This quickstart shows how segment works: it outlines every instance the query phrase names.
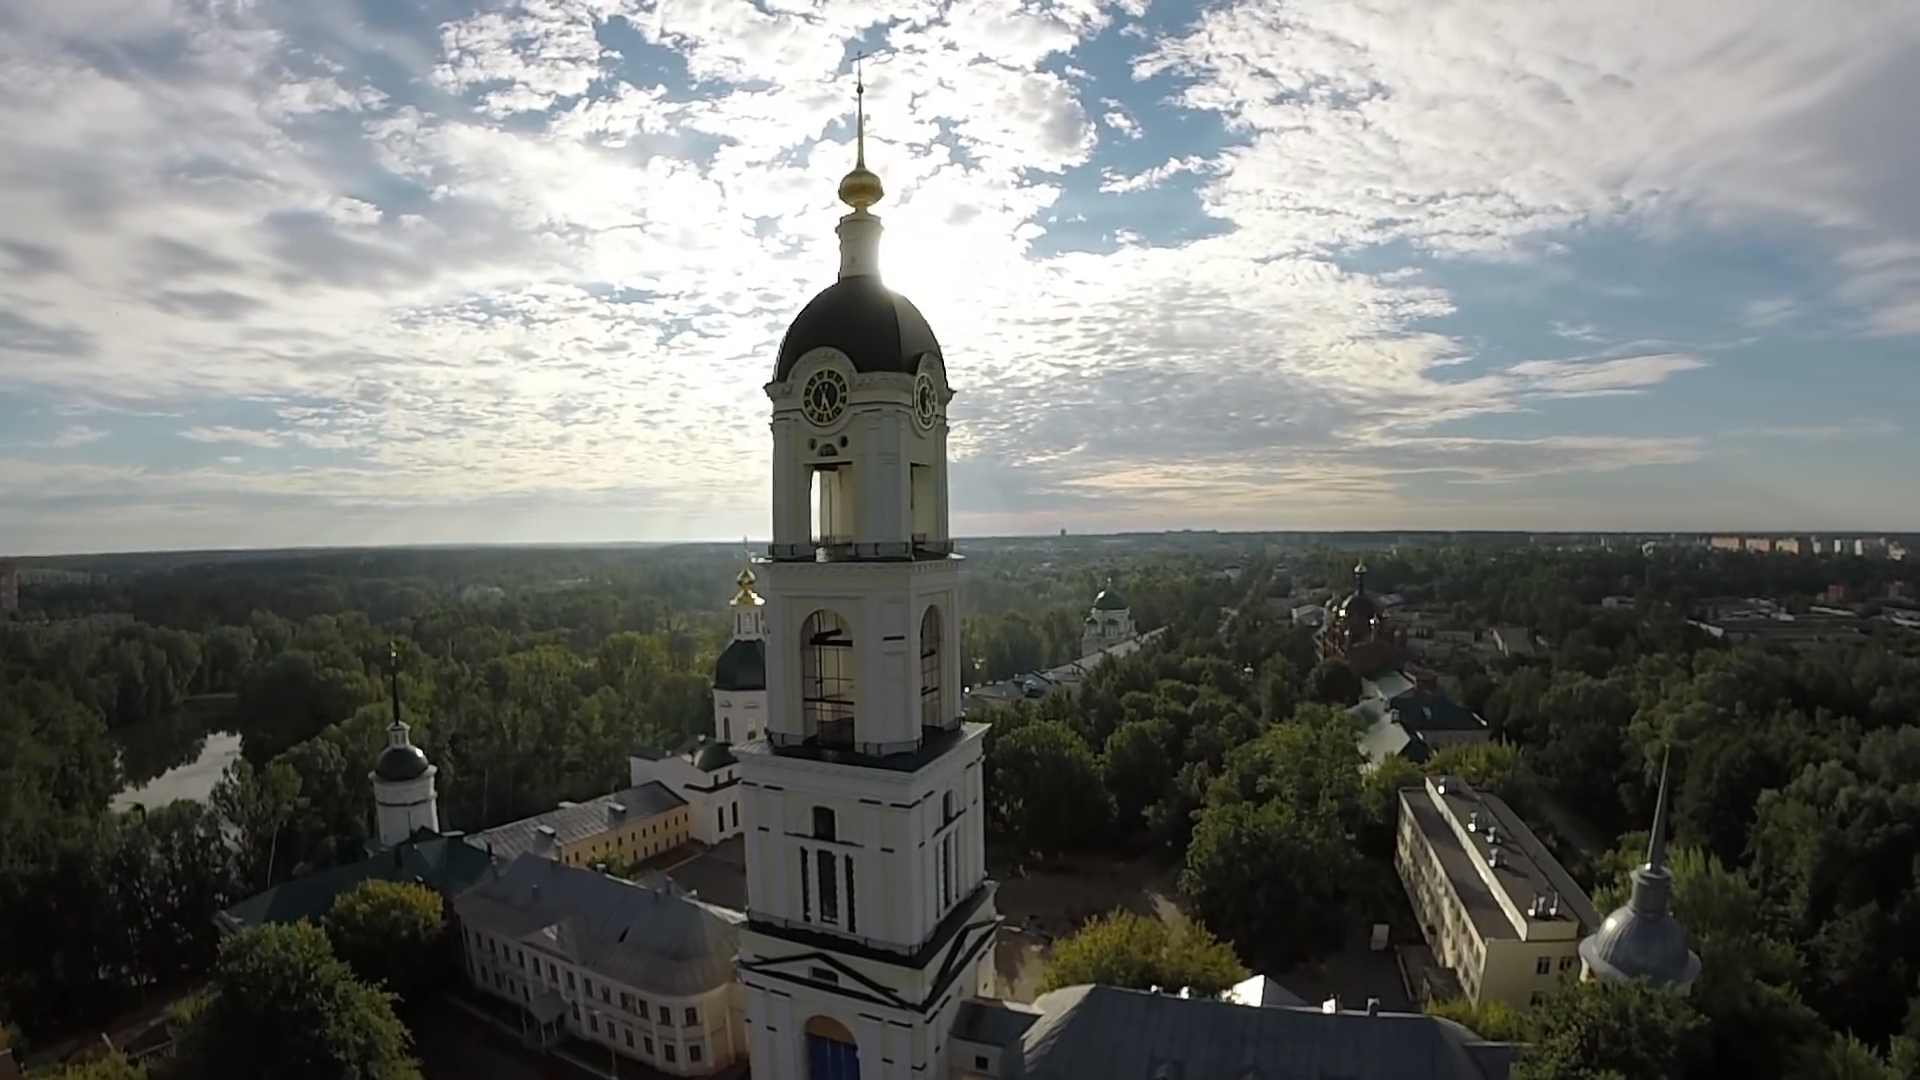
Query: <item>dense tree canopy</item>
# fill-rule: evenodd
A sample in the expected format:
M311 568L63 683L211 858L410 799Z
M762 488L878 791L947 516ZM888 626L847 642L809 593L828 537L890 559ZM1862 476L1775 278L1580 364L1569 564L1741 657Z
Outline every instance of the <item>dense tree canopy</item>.
M322 924L334 951L361 980L392 992L402 1003L419 1003L429 992L443 984L445 974L456 969L458 955L451 952L443 897L432 889L418 884L368 880L336 900Z
M333 954L326 933L311 923L271 925L248 929L222 944L210 989L191 1011L167 1072L169 1077L279 1077L288 1080L418 1080L419 1070L410 1053L410 1036L394 1013L391 995L356 979L346 964Z
M1043 991L1082 984L1096 984L1141 989L1186 990L1196 997L1217 997L1249 976L1233 952L1200 926L1188 922L1174 927L1161 920L1118 910L1087 922L1076 934L1054 944L1041 987Z

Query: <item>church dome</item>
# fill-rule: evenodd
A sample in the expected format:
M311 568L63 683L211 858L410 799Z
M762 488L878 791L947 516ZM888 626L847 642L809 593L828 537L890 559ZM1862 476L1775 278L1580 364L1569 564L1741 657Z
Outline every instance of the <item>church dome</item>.
M736 639L724 650L716 662L713 686L715 690L731 692L766 690L765 657L765 644L763 640Z
M1689 949L1685 929L1671 913L1664 910L1642 910L1649 905L1631 902L1610 914L1598 931L1579 943L1580 956L1595 973L1621 982L1644 978L1657 985L1690 987L1700 971L1700 959ZM1637 878L1648 873L1645 868L1635 874ZM1637 890L1646 887L1636 880Z
M728 743L703 739L692 760L693 766L701 772L709 773L738 763Z
M774 382L787 380L803 355L818 347L833 347L847 356L859 374L885 373L916 374L923 354L940 352L940 347L926 319L909 300L887 288L876 276L864 274L844 277L815 296L794 319L779 348Z
M383 781L400 782L418 779L426 774L430 766L428 758L420 748L409 743L402 745L390 745L384 749L376 760L373 771L376 778Z
M1107 611L1121 611L1129 609L1129 605L1124 595L1111 585L1097 594L1093 604L1094 610Z

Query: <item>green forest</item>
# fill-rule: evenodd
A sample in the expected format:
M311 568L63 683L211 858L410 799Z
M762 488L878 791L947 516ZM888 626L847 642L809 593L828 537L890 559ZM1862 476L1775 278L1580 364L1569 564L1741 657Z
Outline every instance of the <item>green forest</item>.
M0 637L0 925L0 1019L31 1049L104 1024L124 1010L226 977L211 916L222 907L298 870L356 856L371 824L366 775L389 715L387 652L398 647L401 712L437 766L444 827L474 830L621 786L633 744L677 742L709 725L708 670L729 629L724 607L741 553L718 547L655 550L355 552L205 564L116 567L105 580L28 589L31 620L131 612L123 625L16 627ZM1442 674L1454 695L1489 719L1496 742L1441 751L1429 764L1502 794L1528 817L1605 910L1643 850L1661 751L1674 749L1675 904L1706 969L1691 998L1574 985L1521 1018L1439 1006L1484 1031L1533 1043L1521 1077L1920 1077L1920 652L1914 635L1878 629L1861 643L1799 652L1719 644L1686 622L1698 598L1740 594L1802 603L1838 581L1875 596L1899 567L1870 561L1660 551L1413 550L1369 556L1369 588L1453 608L1463 620L1531 628L1551 646L1533 659L1456 660ZM1326 953L1355 915L1405 922L1390 859L1395 790L1419 777L1409 764L1361 775L1348 707L1360 689L1356 672L1315 658L1310 637L1260 600L1346 586L1354 555L1330 551L1248 562L1244 581L1214 580L1218 560L1150 552L1050 554L1027 549L975 554L968 569L963 659L974 682L1071 660L1088 600L1115 573L1142 627L1168 627L1154 646L1100 668L1078 689L986 713L990 841L1004 859L1153 851L1180 862L1183 897L1201 926L1187 966L1216 981L1232 973L1214 938L1248 969L1274 973ZM243 755L207 803L116 813L114 794L192 756L196 734L237 731ZM1122 952L1130 986L1190 942L1121 950L1122 925L1071 953L1092 970ZM1545 826L1548 799L1581 825L1588 843ZM312 940L287 938L274 947L320 965Z
M216 957L215 912L305 869L359 857L372 826L369 769L391 717L389 654L398 651L398 698L414 739L435 761L442 827L474 831L625 786L628 752L639 744L674 745L711 727L710 666L732 630L726 607L745 554L715 545L664 549L375 551L184 564L117 557L104 579L23 589L23 617L0 635L0 957L0 1017L27 1047L70 1037L205 977ZM969 679L995 679L1075 658L1085 609L1109 573L1123 572L1142 618L1170 619L1203 602L1200 562L1175 560L1127 571L1110 559L1068 556L1037 567L1032 555L986 551L971 560L963 641ZM211 731L239 733L242 755L208 800L123 813L109 809L114 796L194 757ZM86 617L119 614L131 621L88 624Z
M1696 598L1712 596L1813 596L1837 580L1876 590L1886 564L1661 552L1429 552L1370 559L1369 585L1419 602L1451 604L1472 621L1530 627L1553 645L1538 658L1458 661L1444 682L1491 723L1493 742L1441 749L1424 769L1458 775L1513 802L1605 912L1624 900L1626 872L1643 859L1662 749L1674 748L1675 907L1706 970L1690 999L1576 983L1521 1018L1442 1003L1437 1009L1489 1034L1532 1042L1521 1080L1671 1077L1920 1078L1920 638L1890 628L1858 644L1797 652L1720 645L1684 618ZM1400 761L1362 777L1349 706L1359 682L1341 661L1317 662L1307 632L1253 606L1237 617L1178 620L1154 647L1096 670L1080 688L994 714L987 752L990 827L1000 848L1036 855L1163 844L1182 860L1181 888L1192 914L1252 970L1275 973L1334 949L1353 914L1402 924L1407 916L1391 862L1395 792L1421 773ZM1178 984L1101 927L1108 964L1072 952L1084 975L1140 986ZM1551 827L1541 801L1551 798L1601 846L1590 854ZM1327 555L1292 571L1302 581L1340 581L1352 557ZM1219 970L1203 953L1171 961L1177 969ZM1631 606L1602 608L1602 598L1633 596Z

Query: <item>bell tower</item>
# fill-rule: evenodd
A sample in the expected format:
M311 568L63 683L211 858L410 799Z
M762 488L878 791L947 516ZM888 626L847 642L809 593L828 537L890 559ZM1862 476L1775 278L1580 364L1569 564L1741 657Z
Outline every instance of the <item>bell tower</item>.
M741 936L740 975L748 1000L750 1053L757 1071L795 1080L914 1080L946 1076L946 1038L960 1004L985 990L998 918L985 866L981 765L984 725L961 722L958 654L960 557L953 549L947 507L947 404L953 396L938 342L918 309L879 280L880 219L869 211L885 194L880 179L866 167L864 110L855 118L856 165L840 183L840 277L800 311L782 342L769 394L774 444L772 542L756 564L766 645L767 720L762 737L737 749L747 808L748 921Z

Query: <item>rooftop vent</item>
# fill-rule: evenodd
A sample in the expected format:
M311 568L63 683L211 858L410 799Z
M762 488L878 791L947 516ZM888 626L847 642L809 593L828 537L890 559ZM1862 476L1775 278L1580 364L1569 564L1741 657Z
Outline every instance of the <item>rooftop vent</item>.
M1505 864L1501 848L1495 847L1489 851L1488 863L1490 867L1497 868L1503 867Z
M1480 824L1480 818L1479 811L1475 810L1470 812L1468 819L1467 827L1470 832L1475 832L1479 830Z
M1498 846L1503 841L1496 825L1490 824L1484 830L1486 839L1490 845Z
M550 825L543 824L538 826L536 831L541 835L549 839L553 839L557 837L557 831Z
M1376 997L1368 997L1366 1004L1366 1015L1371 1016L1378 1016L1380 1012L1380 1000Z
M627 812L627 808L623 803L615 802L609 805L609 812L617 816L623 815Z

